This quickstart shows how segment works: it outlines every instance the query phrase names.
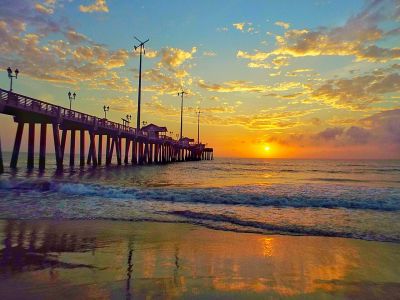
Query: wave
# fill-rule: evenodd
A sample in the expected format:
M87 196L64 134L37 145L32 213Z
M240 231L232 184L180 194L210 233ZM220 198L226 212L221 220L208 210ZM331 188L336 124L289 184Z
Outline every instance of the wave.
M323 181L332 182L370 182L367 180L362 180L346 178L312 178L311 180ZM309 180L311 179L306 179Z
M189 223L205 225L213 228L232 231L274 234L297 235L303 235L322 236L335 237L352 238L375 241L393 242L400 243L400 236L386 236L381 234L370 232L349 232L338 230L324 228L310 227L292 224L290 225L270 224L268 223L248 220L244 220L231 216L220 214L213 214L183 210L178 211L173 211L168 213L187 218ZM238 228L232 228L231 226L221 225L225 223L241 226ZM206 222L211 221L211 224L204 224L202 221Z
M224 205L237 205L261 207L269 207L318 208L335 208L358 209L385 211L400 211L400 190L396 189L382 188L352 187L336 185L288 185L278 184L270 186L256 185L247 185L217 188L167 188L163 187L141 188L135 188L112 186L90 183L66 182L47 180L0 180L0 191L37 192L51 192L66 196L96 197L115 200L121 199L138 200L196 203Z

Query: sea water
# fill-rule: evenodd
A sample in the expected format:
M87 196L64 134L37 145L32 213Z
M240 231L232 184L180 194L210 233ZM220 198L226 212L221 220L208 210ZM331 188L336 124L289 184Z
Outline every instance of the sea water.
M146 220L166 222L182 222L196 224L220 230L275 234L332 236L349 237L370 240L400 242L400 160L301 160L217 158L212 161L188 162L142 166L81 167L70 168L66 166L62 172L56 172L53 156L47 156L47 170L41 174L36 170L27 173L25 155L19 161L20 168L16 171L6 168L5 173L0 176L0 219L101 219L136 221ZM5 154L5 161L9 160L10 154Z

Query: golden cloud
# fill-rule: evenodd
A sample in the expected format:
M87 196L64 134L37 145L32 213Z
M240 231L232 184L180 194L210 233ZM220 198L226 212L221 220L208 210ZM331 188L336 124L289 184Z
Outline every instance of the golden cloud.
M290 25L289 23L281 21L278 21L274 23L276 25L284 28L285 29L289 29Z
M93 4L89 5L80 5L79 8L80 11L85 13L100 12L109 12L109 9L107 5L106 0L95 0L95 2Z

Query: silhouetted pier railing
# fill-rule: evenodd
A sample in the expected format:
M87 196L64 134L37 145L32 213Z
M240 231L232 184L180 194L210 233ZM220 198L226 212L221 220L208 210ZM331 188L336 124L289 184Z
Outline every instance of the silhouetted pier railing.
M95 166L102 164L103 154L103 136L105 136L105 164L110 166L115 151L118 165L122 165L122 158L124 154L124 164L145 164L195 160L213 160L213 148L206 148L204 144L194 144L192 139L175 140L158 132L151 132L136 129L125 125L42 101L26 96L0 89L0 113L13 116L15 121L18 125L10 164L10 168L16 168L25 124L28 124L28 152L27 167L31 170L34 166L35 130L35 125L40 125L39 159L39 170L45 170L47 125L51 125L54 142L54 150L58 169L62 169L64 165L64 155L68 131L70 140L69 165L75 166L76 136L78 130L79 138L80 167L89 164ZM1 140L0 142L0 173L3 169L3 164L1 152ZM87 154L85 150L86 134L89 138L89 145ZM122 139L125 139L125 148L122 154ZM165 127L153 126L157 128L162 128L166 131Z

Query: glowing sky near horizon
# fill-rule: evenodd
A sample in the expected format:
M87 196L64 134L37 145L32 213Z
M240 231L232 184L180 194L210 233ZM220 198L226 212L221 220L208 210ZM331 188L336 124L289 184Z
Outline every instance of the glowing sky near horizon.
M228 0L220 1L47 0L2 0L0 14L0 66L4 71L0 77L0 87L7 89L10 84L5 69L9 66L20 69L21 73L13 85L16 92L68 107L67 91L75 91L78 95L72 106L78 110L99 116L103 116L102 105L110 105L109 120L120 121L127 113L136 118L138 55L132 50L135 43L134 36L144 39L150 38L143 64L143 93L142 120L167 127L174 135L179 132L180 110L180 99L177 95L181 88L190 93L185 99L184 122L184 135L197 138L196 109L201 108L201 140L214 148L217 156L317 158L400 158L400 0L374 0L335 1L323 0L297 1ZM10 116L0 115L0 134L3 148L11 150L15 126Z

